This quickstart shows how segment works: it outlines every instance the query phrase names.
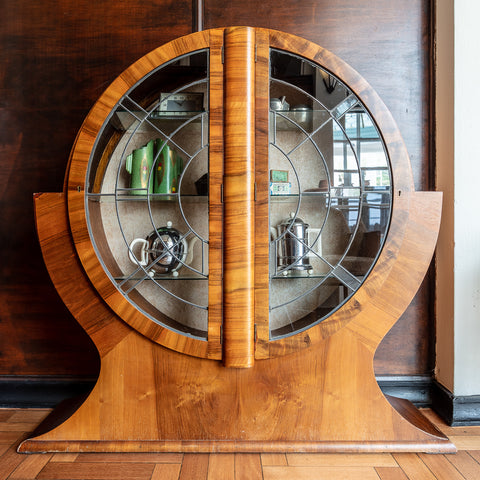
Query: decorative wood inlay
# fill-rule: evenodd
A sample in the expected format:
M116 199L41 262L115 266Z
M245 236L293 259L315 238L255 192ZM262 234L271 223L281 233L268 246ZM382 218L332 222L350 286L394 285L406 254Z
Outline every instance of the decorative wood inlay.
M252 367L254 356L254 208L255 102L255 31L249 27L228 28L225 32L225 118L224 131L225 135L224 190L224 255L223 262L224 290L223 359L225 367Z

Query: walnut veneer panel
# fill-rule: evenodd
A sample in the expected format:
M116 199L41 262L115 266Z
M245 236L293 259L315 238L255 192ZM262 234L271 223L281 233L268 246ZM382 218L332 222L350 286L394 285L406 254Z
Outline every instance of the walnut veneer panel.
M222 186L224 171L223 163L224 153L224 107L223 100L224 76L221 51L223 44L223 31L211 32L211 38L215 38L210 47L210 87L211 91L209 112L210 128L209 157L209 266L209 275L208 294L209 299L208 308L209 314L208 329L209 348L208 358L220 358L222 354L221 350L222 322L223 306L222 308L223 292L222 272L223 260L223 219Z
M210 451L418 451L441 452L454 451L453 445L408 403L385 399L376 382L373 371L373 355L376 346L403 307L402 290L395 285L374 299L348 326L309 349L274 359L257 361L251 369L228 369L218 362L183 355L163 348L121 322L96 294L75 258L73 245L69 235L62 194L43 194L37 198L37 213L40 218L39 235L51 275L62 298L94 341L102 358L102 369L96 386L88 398L70 418L54 429L23 442L19 448L21 452L58 451ZM436 236L440 200L438 194L414 194L415 206L391 276L405 280L405 275L411 276L417 258L431 254L431 245ZM387 308L390 302L399 307L398 311ZM75 289L68 277L76 279ZM68 255L58 256L60 250ZM424 231L419 235L419 225Z
M239 200L247 221L243 263L236 258L226 269L224 298L235 298L237 284L229 277L242 266L246 291L239 296L243 318L235 317L224 340L225 363L208 359L208 350L201 351L195 342L134 317L97 265L86 234L82 209L82 173L92 135L108 110L109 94L103 96L96 113L78 136L69 174L68 195L69 215L67 219L63 194L46 194L36 197L38 230L44 257L61 297L98 347L103 366L97 384L83 404L62 423L21 443L19 451L179 451L183 452L250 451L408 451L453 452L455 447L407 402L384 397L374 377L373 358L378 345L408 305L421 282L432 255L440 222L441 193L415 191L406 149L388 111L367 83L337 57L307 40L273 31L238 28L228 31L226 46L233 44L231 52L245 59L244 71L252 66L254 35L274 47L300 53L339 75L365 103L379 124L392 163L394 201L389 235L378 261L362 286L344 306L317 326L286 339L271 341L265 337L265 324L260 325L256 349L257 362L252 362L251 281L253 267L248 270L252 245L262 246L253 241L250 173L253 139L249 126L253 119L248 113L240 119L241 131L229 129L239 118L226 101L226 155L225 174L242 178L227 188L226 205L231 197L234 207L240 186L249 190ZM254 90L260 106L265 104L265 82L253 87L253 72L246 72L247 84L227 59L226 95L246 101L248 111ZM161 60L192 46L191 41L218 37L218 29L175 42L136 63L114 85L122 91L146 66L145 59ZM257 141L259 171L265 170L265 132ZM266 72L266 48L259 49L259 72ZM74 255L74 245L92 282L87 281L84 271ZM265 199L260 196L260 214L265 210ZM258 115L259 126L265 125L265 116ZM233 248L233 243L227 234L226 247ZM228 366L252 366L246 369L224 368ZM233 156L229 149L232 145L239 147ZM234 215L225 207L226 218ZM261 247L257 259L266 253ZM230 140L238 134L242 141ZM257 215L256 225L263 219Z
M254 243L255 133L255 31L247 26L225 29L225 110L224 133L225 142L224 175L224 250L223 265L224 287L224 337L224 353L223 360L226 367L252 367L254 355Z

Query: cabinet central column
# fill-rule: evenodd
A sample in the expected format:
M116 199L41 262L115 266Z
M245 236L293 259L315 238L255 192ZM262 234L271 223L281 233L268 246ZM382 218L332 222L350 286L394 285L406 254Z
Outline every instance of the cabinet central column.
M253 29L245 27L233 27L225 30L224 49L224 90L225 94L224 115L224 235L223 284L224 306L223 329L223 357L225 367L247 368L252 366L254 361L254 215L255 113L255 33Z

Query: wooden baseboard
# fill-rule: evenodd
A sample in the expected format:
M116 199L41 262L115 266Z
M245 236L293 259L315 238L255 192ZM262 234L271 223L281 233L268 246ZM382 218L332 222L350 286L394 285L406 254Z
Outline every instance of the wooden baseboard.
M0 376L0 408L53 408L66 399L84 395L90 392L93 388L96 382L96 377L60 376L21 376L8 375L4 376Z
M383 393L392 397L408 400L419 408L431 407L431 389L433 380L431 376L427 375L397 375L393 376L376 376L376 379Z
M435 380L432 383L432 408L451 426L467 426L480 425L480 395L468 396L456 396Z
M0 408L53 408L65 400L89 393L97 381L95 377L59 376L0 376ZM377 381L384 394L391 396L408 400L418 407L431 407L431 396L432 378L426 375L406 376L398 375L396 376L377 376Z

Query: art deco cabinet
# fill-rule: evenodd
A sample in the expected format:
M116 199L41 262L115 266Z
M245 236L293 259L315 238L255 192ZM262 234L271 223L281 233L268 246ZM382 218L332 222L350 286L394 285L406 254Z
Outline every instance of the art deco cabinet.
M411 301L431 260L439 225L441 193L414 191L407 152L394 122L382 102L362 78L333 54L299 37L264 29L236 27L204 31L177 39L149 53L123 72L99 99L84 122L71 153L64 192L39 194L35 197L37 228L45 261L60 296L96 345L102 361L98 382L86 399L63 412L54 412L45 427L20 445L19 451L240 451L453 451L454 447L406 401L384 397L374 378L373 358L377 346Z

